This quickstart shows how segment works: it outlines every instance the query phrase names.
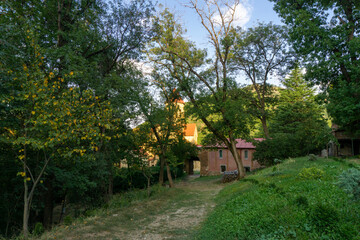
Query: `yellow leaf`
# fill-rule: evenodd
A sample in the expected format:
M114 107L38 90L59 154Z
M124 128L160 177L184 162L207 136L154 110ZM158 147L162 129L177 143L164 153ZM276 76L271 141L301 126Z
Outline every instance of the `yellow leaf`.
M35 113L35 111L34 111L31 112L33 116Z

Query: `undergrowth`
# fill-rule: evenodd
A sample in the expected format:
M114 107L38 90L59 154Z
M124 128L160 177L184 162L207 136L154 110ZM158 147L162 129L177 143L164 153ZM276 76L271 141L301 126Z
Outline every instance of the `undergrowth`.
M330 159L319 158L315 161L309 161L307 157L288 160L276 166L277 175L272 168L267 168L253 175L225 187L217 196L217 206L204 223L194 239L257 239L262 240L279 239L360 239L360 204L348 195L348 191L340 188L338 183L339 175L349 168L349 164L346 160L342 161L334 161Z

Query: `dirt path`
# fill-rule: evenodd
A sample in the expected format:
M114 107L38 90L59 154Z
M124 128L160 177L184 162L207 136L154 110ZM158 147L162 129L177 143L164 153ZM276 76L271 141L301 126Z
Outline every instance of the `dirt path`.
M110 213L105 217L96 217L88 219L88 222L70 229L62 229L65 231L58 231L45 239L76 239L122 239L144 239L149 240L172 239L192 239L201 222L204 220L208 212L215 206L214 199L217 194L224 186L219 183L219 179L207 179L190 177L181 182L177 183L175 189L169 189L160 196L145 202L139 202L127 207Z

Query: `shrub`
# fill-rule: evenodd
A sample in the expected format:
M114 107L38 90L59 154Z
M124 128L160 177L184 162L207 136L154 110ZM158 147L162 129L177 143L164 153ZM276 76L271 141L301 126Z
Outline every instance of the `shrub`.
M321 179L323 177L324 173L324 171L315 167L310 167L312 168L304 168L300 171L299 175L298 175L300 179Z
M310 213L310 220L311 222L319 232L332 232L336 227L339 220L339 215L336 209L333 207L329 205L325 205L320 203L315 206Z
M73 221L72 217L68 215L64 218L64 219L63 223L67 226L71 225Z
M293 144L294 140L290 139L292 136L282 135L277 135L272 138L259 142L255 142L256 150L254 154L254 159L258 161L261 165L270 166L279 163L278 160L275 163L275 159L284 159L288 157L294 157L299 156L300 153L297 151Z
M308 156L308 160L311 161L316 161L317 160L317 156L313 154L309 154Z
M41 235L45 230L43 224L41 222L37 222L35 225L32 233L34 233L32 234L38 236Z
M360 198L360 170L359 170L355 168L351 168L343 172L339 177L339 179L337 183L340 187L344 189L344 191L357 200L359 200Z

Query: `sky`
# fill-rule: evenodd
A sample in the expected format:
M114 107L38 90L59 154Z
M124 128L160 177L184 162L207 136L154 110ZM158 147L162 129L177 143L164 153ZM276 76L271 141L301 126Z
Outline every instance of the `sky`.
M273 9L273 3L267 0L242 0L237 12L238 17L236 22L238 26L242 27L247 28L254 26L258 21L263 22L272 22L276 24L281 24L280 18L278 17L276 13ZM201 45L206 46L207 44L207 35L200 22L200 19L194 11L193 9L188 8L184 6L187 2L186 0L159 0L157 4L162 4L163 6L168 8L175 13L182 23L183 27L187 29L187 37L192 40Z
M187 29L186 37L192 41L194 41L199 48L210 48L206 30L201 25L200 19L194 10L184 6L189 1L185 0L158 0L158 4L160 4L164 7L168 8L175 13L177 19L181 23L183 28ZM268 0L240 0L240 4L237 9L236 15L237 15L236 25L245 28L249 28L255 26L259 22L263 22L267 23L271 22L275 24L282 24L280 19L277 15L273 8L273 3ZM272 79L271 83L276 85L280 85L280 81L276 79ZM242 83L248 83L243 75L239 80Z

